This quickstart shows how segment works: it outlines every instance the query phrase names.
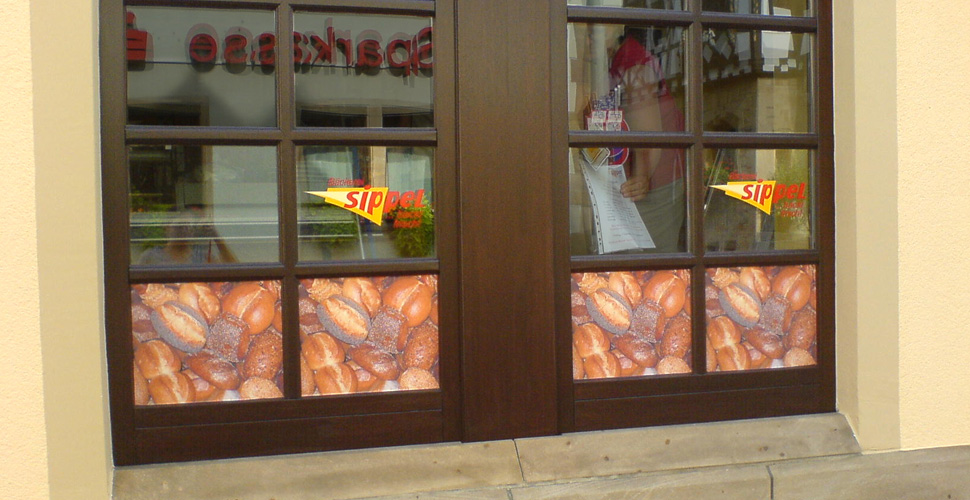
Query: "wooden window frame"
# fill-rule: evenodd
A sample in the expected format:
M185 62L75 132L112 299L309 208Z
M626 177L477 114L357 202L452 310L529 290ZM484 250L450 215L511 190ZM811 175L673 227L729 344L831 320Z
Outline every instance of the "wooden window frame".
M108 376L114 461L120 465L264 455L447 441L475 441L545 435L576 431L833 411L835 407L835 276L831 0L815 0L814 18L795 18L702 12L700 0L688 0L687 11L567 6L565 0L526 3L521 0L132 0L101 1L102 184ZM130 286L136 283L280 279L284 290L284 373L299 373L297 290L300 277L437 273L439 277L441 389L432 391L301 398L298 377L286 377L283 399L216 404L135 407L132 398ZM126 125L125 6L171 6L191 8L258 9L276 11L276 33L291 33L293 11L413 15L435 18L434 129L296 128L292 59L276 58L278 127L164 127ZM703 290L705 269L711 266L789 265L816 264L818 289L818 366L733 373L703 373L705 349L693 349L693 376L574 381L571 370L570 272L690 268L693 290ZM130 266L127 144L273 145L277 148L281 258L278 264L148 267ZM295 149L305 145L434 146L437 258L301 264L298 259ZM690 40L687 133L569 131L567 117L567 22L624 23L685 27ZM685 148L692 170L687 174L689 249L679 254L570 257L569 248L568 148L604 145ZM698 175L704 148L790 148L814 151L817 187L815 249L802 251L704 252L702 219L693 215L703 203L703 179ZM804 134L703 132L701 30L708 27L790 31L814 34L813 132ZM511 42L505 34L526 33L549 39L549 45ZM693 321L693 346L706 343L703 321ZM292 38L279 35L277 54L292 54ZM692 307L699 318L704 310L703 294L694 294ZM496 50L516 51L496 58Z
M688 36L687 132L597 132L558 130L561 141L556 150L574 147L607 146L685 148L690 159L687 177L688 252L667 255L573 256L569 264L572 272L616 271L654 269L690 269L692 290L704 290L706 269L720 266L817 265L818 309L818 364L810 367L752 371L706 373L706 351L705 298L703 292L692 295L692 375L573 381L569 364L560 364L560 427L576 431L826 412L835 411L834 149L832 91L831 0L814 0L815 17L786 17L702 11L700 0L690 0L686 11L574 6L565 7L568 23L610 23L683 27ZM703 150L707 148L770 149L806 150L814 154L817 188L814 249L737 252L705 252L703 218L697 215L704 203ZM814 34L811 132L790 134L705 132L703 128L703 30L708 28L781 31ZM555 90L564 98L557 114L565 117L565 51L562 47L553 59L563 63L555 81L563 83ZM569 281L561 278L558 291L560 315L569 318ZM565 186L558 186L557 211L566 214L568 205ZM570 359L571 344L560 338L558 356L563 360ZM565 40L565 25L555 34ZM560 220L559 232L569 231Z
M440 206L455 206L453 74L451 10L428 0L255 1L251 0L209 1L108 0L101 2L102 160L107 348L112 438L116 465L290 453L455 440L458 384L456 320L457 294L455 238L455 213L440 209L436 215L437 257L371 261L299 262L298 253L295 148L304 145L381 146L434 146L436 201ZM285 376L283 400L242 401L225 404L135 406L132 397L130 286L139 283L203 281L281 280L283 285L284 333L284 374L300 374L298 291L300 278L439 273L441 346L440 366L443 376L441 390L301 398L299 376ZM293 12L322 12L422 16L435 19L437 56L435 60L435 129L386 129L305 128L296 126L293 58L278 56L275 69L277 120L276 127L183 127L126 125L126 87L125 30L125 9L130 6L263 10L275 13L277 33L292 33ZM211 266L130 266L127 144L165 144L275 146L277 153L280 262ZM277 54L292 54L292 37L278 36Z

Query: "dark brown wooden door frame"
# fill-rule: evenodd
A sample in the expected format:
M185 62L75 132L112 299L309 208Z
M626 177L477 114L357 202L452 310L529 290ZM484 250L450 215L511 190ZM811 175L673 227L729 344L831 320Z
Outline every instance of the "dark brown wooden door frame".
M557 108L553 68L558 66L545 42L555 30L553 23L561 2L508 0L456 0L458 35L458 101L461 233L462 357L463 439L482 440L554 434L561 431L556 415L560 411L557 363L557 333L569 328L557 311L556 295L568 262L560 232L552 231L564 221L554 202L557 179L552 158L565 159L565 149L557 149L553 131L565 117L553 115Z
M818 19L780 18L702 13L696 0L688 11L673 12L567 7L565 0L318 0L289 3L271 0L185 1L138 0L130 5L276 9L278 33L292 32L291 8L435 16L435 130L296 129L292 114L291 62L282 57L278 68L280 127L258 129L125 127L124 46L124 1L101 1L103 183L109 380L114 456L118 465L455 440L472 441L554 434L571 431L834 410L834 195L831 72L831 0L817 0ZM220 406L134 408L132 401L129 286L136 282L229 279L281 278L289 291L287 329L298 332L294 292L299 277L438 271L441 302L441 391L300 399L298 382L287 380L284 400L234 403L231 414ZM422 145L436 147L438 258L376 263L302 264L296 262L296 230L285 226L281 233L282 264L212 268L129 269L126 143L271 144L279 146L281 220L295 218L294 183L286 176L297 144ZM695 289L702 288L705 265L818 264L820 364L813 368L764 372L573 382L571 368L570 271L692 268ZM696 41L702 25L816 32L815 134L717 134L700 132L700 106L690 107L691 132L675 134L596 134L568 131L566 117L567 87L565 43L567 22L632 22L685 26ZM696 166L703 147L785 147L816 150L819 192L817 250L742 254L704 254L699 218L693 217L690 252L665 256L569 258L567 156L569 147L609 144L689 147ZM689 102L700 103L700 42L694 42L689 57L691 72ZM290 333L284 343L287 372L298 372L299 339ZM702 202L701 179L689 174L691 214ZM704 345L703 323L694 321L694 346ZM290 37L279 37L281 55L291 51ZM703 367L703 350L697 350L693 365ZM702 296L694 296L694 310L703 310ZM247 441L237 439L241 431L253 437Z

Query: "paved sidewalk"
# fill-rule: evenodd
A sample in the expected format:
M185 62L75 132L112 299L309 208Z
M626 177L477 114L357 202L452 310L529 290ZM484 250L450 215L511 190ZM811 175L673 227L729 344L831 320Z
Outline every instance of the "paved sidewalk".
M853 499L970 500L970 447L862 455L845 419L838 413L780 418L581 433L559 436L478 443L432 445L123 468L115 471L115 500L145 499L298 500L379 498L383 500L428 499L538 500L689 499Z

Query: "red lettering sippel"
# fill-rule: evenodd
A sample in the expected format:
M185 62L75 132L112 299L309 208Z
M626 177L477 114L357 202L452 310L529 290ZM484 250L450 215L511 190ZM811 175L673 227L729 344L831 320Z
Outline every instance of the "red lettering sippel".
M353 208L358 206L357 195L362 193L356 192L348 192L347 197L350 203L345 204L342 208Z
M413 207L414 197L415 199L415 194L412 190L401 194L400 206L407 208Z

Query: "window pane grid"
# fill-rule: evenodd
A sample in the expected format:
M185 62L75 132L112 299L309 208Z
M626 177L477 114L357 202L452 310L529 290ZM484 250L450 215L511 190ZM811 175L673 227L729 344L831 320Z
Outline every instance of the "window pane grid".
M726 150L737 151L776 150L803 151L813 157L806 180L813 203L821 195L818 172L822 169L815 151L822 146L816 108L819 89L817 20L813 17L789 17L746 13L716 12L702 9L701 0L690 2L689 12L667 12L642 9L575 6L568 6L568 23L605 23L660 27L665 26L686 26L687 74L686 105L687 133L656 131L636 133L614 129L590 131L572 130L567 137L569 147L631 148L668 146L685 148L689 159L687 175L688 246L686 254L660 254L571 256L572 273L657 271L684 268L693 270L689 286L695 290L705 290L708 270L750 266L809 266L813 269L820 265L822 253L814 246L800 250L711 251L705 241L705 209L710 179L705 177L705 152ZM806 33L811 56L801 69L807 73L808 96L802 107L807 110L808 130L780 133L774 131L738 132L721 129L706 131L704 109L705 61L711 60L711 49L724 49L715 43L724 41L704 38L717 30L761 30L776 38L774 48L780 49L786 38ZM801 354L804 359L784 361L779 357L774 362L753 346L745 334L745 348L722 347L723 351L711 353L699 348L692 355L690 372L696 375L750 367L795 366L802 361L814 365L818 356L812 343L810 356L798 348L791 358ZM697 346L709 346L706 321L694 321L692 341ZM634 389L633 395L673 377L662 377L658 380L630 379L625 384ZM588 387L591 395L609 391L605 382L577 380L577 387ZM809 229L811 235L817 235L820 213L816 205L805 209L810 212ZM694 317L703 319L706 302L702 294L693 298ZM773 356L786 352L769 342L765 349ZM767 340L777 337L758 333ZM584 367L577 365L575 373L581 373ZM790 367L789 372L799 373L799 369ZM609 387L619 386L620 382L611 382ZM597 364L593 371L600 377Z

